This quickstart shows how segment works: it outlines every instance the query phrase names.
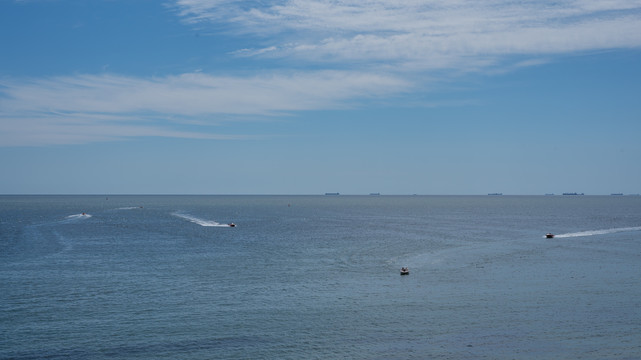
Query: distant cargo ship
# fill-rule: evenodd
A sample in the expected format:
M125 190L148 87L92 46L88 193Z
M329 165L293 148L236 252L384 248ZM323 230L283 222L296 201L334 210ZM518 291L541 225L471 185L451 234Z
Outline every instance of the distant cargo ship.
M336 196L341 195L337 192L332 192L334 193L325 193L325 195L330 196Z
M563 195L575 195L573 196L580 195L584 195L584 193L579 193L573 192L569 193L569 192L567 193L563 193Z
M378 193L370 193L369 195L374 196L378 196L382 194Z
M615 196L621 196L624 194L622 193L613 193L610 195Z
M488 193L489 196L498 196L503 195L502 193Z

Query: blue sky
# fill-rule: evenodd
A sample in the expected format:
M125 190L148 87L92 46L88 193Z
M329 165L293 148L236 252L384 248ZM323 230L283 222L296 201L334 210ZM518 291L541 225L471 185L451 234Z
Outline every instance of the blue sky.
M0 194L321 194L327 192L401 194L532 194L582 192L588 194L641 193L641 0L527 1L496 0L480 1L301 0L251 1L216 0L5 0L0 2Z

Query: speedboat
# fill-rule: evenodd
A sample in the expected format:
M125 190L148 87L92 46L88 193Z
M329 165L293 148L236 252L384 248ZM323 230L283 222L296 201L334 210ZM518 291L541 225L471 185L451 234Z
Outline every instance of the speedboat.
M234 227L237 226L233 223L229 223L228 226L230 227Z
M406 267L402 267L400 273L400 275L409 275L409 269Z
M554 234L550 233L548 233L544 236L547 238L554 238Z

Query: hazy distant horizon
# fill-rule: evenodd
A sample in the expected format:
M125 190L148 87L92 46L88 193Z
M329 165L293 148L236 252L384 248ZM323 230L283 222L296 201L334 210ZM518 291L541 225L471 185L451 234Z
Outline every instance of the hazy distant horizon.
M566 194L560 193L556 194L552 193L538 194L494 194L490 193L482 194L438 194L402 193L392 193L388 194L382 193L378 194L366 193L339 193L338 195L321 193L303 193L299 194L273 193L254 194L250 193L229 194L225 193L79 193L75 194L63 193L16 193L12 194L6 193L0 196L93 196L97 197L114 196L114 197L121 196L325 196L329 197L344 196L369 196L373 197L380 196L488 196L492 197L509 196L559 196L563 197L588 196L641 196L641 193L620 194L622 193L596 194Z

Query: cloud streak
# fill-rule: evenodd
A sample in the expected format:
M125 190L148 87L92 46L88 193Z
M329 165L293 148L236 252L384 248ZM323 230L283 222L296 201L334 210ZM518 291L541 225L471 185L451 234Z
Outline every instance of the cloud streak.
M616 48L635 48L641 45L641 0L624 1L570 0L551 2L547 1L473 0L437 1L413 0L400 2L387 0L289 0L272 3L236 1L177 0L174 5L187 23L224 23L243 34L253 34L258 37L268 36L266 47L245 50L236 54L247 56L268 56L343 65L366 64L377 66L379 61L404 66L413 71L418 69L481 68L501 63L511 56L537 56Z
M111 75L84 75L25 80L3 81L0 91L0 144L5 146L95 142L143 136L157 136L211 139L239 139L248 137L241 135L224 135L212 133L212 126L221 123L219 119L237 116L275 116L290 112L350 106L350 101L393 94L406 90L411 84L390 76L338 71L319 71L293 74L271 74L244 78L215 76L199 73L192 73L159 78L145 79ZM181 130L189 124L190 131ZM195 128L194 122L202 125ZM202 118L213 118L209 122Z

